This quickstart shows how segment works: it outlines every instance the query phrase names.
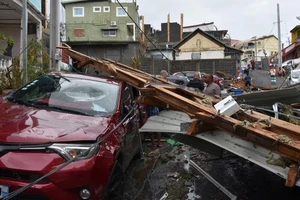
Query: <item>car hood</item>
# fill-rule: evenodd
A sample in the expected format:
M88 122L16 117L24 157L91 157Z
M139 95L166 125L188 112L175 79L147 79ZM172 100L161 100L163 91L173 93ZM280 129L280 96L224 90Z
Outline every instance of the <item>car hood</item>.
M0 142L17 143L37 143L60 142L85 141L93 141L106 132L109 123L111 118L98 117L94 117L64 113L52 111L14 104L5 101L0 104Z

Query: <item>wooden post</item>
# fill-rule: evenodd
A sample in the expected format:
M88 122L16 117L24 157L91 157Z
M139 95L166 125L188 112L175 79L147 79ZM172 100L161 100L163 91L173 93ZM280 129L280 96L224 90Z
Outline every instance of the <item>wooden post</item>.
M200 62L199 60L196 64L196 71L201 72L200 69Z
M183 19L183 13L181 13L181 20L180 33L180 40L184 39L183 38L183 22L184 24Z
M170 14L168 14L167 25L167 40L169 44L170 41Z

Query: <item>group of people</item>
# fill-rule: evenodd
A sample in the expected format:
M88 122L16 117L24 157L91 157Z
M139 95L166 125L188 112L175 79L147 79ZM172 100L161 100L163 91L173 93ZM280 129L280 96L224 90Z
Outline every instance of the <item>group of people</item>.
M221 89L219 85L215 83L214 84L214 79L212 74L207 74L203 75L203 82L201 79L199 71L198 73L197 71L194 75L193 79L188 82L187 87L194 88L199 91L206 95L217 98L221 98ZM206 82L206 88L205 86L204 82L205 84Z
M212 74L206 74L202 77L203 81L201 80L200 73L197 71L194 75L193 79L188 82L187 87L193 88L201 92L206 95L213 97L217 99L221 99L221 90L219 85L215 83L214 84L214 79ZM151 139L151 143L148 145L153 148L157 147L161 147L161 133L157 133L157 143L156 145L154 134L150 133ZM147 106L147 109L146 109L148 117L154 116L159 114L160 111L158 107L154 106ZM167 81L168 73L165 69L160 72L159 78L160 78ZM206 87L205 85L204 83L206 83Z

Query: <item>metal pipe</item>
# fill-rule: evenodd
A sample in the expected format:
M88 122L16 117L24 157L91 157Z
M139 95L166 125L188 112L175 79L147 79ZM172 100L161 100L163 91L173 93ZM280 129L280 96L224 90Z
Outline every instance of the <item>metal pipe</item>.
M60 46L60 1L58 0L51 0L50 3L50 70L54 69L58 71L60 71L59 60L59 50L55 47Z
M278 67L282 67L282 57L281 42L281 37L280 22L280 13L279 4L277 4L277 15L278 21L277 19L278 23L277 21L278 25Z
M219 189L227 196L232 200L236 200L237 198L238 197L234 195L230 192L218 182L206 172L201 168L194 162L191 160L186 157L188 156L185 156L188 161L191 165L193 167L205 177Z
M23 0L22 17L22 33L21 37L22 41L22 59L23 77L23 83L24 85L27 84L28 80L27 69L27 45L28 21L27 3L27 0Z

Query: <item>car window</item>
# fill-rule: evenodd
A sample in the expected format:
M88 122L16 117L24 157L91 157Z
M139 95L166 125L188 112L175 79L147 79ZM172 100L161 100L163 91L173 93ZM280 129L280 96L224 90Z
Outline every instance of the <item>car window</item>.
M300 74L300 71L298 71L294 72L296 71L292 72L292 78L299 78Z
M67 112L80 113L92 116L109 115L115 112L117 107L119 90L119 85L98 81L60 76L52 75L46 75L38 78L21 88L12 95L11 98L14 102L23 102L24 104L41 108L58 111Z

